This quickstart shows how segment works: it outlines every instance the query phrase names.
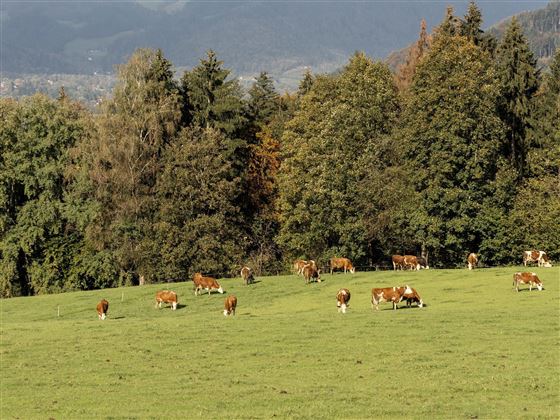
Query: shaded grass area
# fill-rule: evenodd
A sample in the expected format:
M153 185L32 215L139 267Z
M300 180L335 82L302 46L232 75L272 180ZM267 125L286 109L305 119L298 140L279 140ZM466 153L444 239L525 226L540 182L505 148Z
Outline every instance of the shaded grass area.
M557 418L560 411L560 346L560 272L558 268L536 269L546 290L514 292L511 276L519 267L474 270L432 270L417 272L377 272L324 275L324 282L307 285L297 276L263 277L254 285L244 286L241 279L222 279L226 292L238 296L237 316L225 318L222 313L225 294L193 296L191 282L1 300L1 418L156 418L173 416L187 418L370 418L374 417L457 418ZM391 304L382 304L377 312L370 310L370 288L405 284L416 288L428 307L391 311ZM167 287L179 293L179 310L154 309L155 291ZM353 295L347 315L337 313L335 295L340 287L348 287ZM107 321L99 321L94 307L102 297L111 302Z

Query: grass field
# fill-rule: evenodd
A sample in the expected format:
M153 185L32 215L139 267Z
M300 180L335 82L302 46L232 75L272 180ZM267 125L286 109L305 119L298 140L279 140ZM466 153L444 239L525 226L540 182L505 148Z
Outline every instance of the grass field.
M500 418L560 418L560 269L533 269L544 283L545 291L512 290L512 275L519 267L474 270L429 270L418 272L381 272L323 275L323 282L307 285L297 276L260 277L254 285L244 286L240 278L220 281L227 293L238 296L237 316L225 318L222 313L225 294L193 296L191 282L165 285L179 293L179 310L154 309L154 294L162 285L158 285L1 300L1 418L207 418L211 419L282 418ZM370 288L404 284L415 287L428 306L394 311L385 302L376 313L370 308ZM339 314L336 309L335 294L340 287L349 287L352 296L347 314ZM110 302L107 321L99 321L94 307L102 297Z

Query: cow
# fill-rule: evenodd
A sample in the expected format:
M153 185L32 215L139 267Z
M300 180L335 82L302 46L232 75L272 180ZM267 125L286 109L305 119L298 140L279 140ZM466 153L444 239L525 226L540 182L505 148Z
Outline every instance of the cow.
M404 257L400 255L393 255L392 258L392 262L394 269L395 270L400 269L401 271L404 267Z
M429 269L429 267L425 258L423 257L417 257L417 262L420 267L420 268Z
M346 313L346 309L348 308L351 295L349 290L345 288L343 288L338 291L336 296L338 312Z
M97 309L98 318L101 320L105 320L107 315L109 304L107 300L103 299L97 304L96 310Z
M305 281L306 285L312 281L316 281L320 283L321 281L320 274L320 270L318 270L316 265L313 261L313 263L309 263L303 267L303 274Z
M378 305L382 302L392 302L394 311L397 309L397 305L403 298L405 291L410 288L407 286L403 287L398 287L376 288L372 289L371 305L373 310L375 305L376 310L379 310Z
M411 307L414 302L416 303L419 308L422 308L424 305L423 301L420 297L416 290L414 288L407 286L402 286L405 290L403 294L403 300L406 300L406 305L407 307Z
M216 290L222 294L224 293L223 289L216 280L215 278L209 277L205 277L200 273L198 272L194 274L193 279L194 286L193 287L195 295L201 294L202 289L207 290L210 296L212 290Z
M334 258L334 257L330 259L330 273L332 276L334 269L344 269L344 274L348 271L353 274L355 272L355 268L349 258Z
M235 315L235 312L237 304L237 300L236 296L232 295L229 296L225 298L224 310L223 312L226 317L229 315Z
M405 268L409 268L413 270L417 270L419 271L421 267L416 256L409 255L405 255L403 258L403 264Z
M303 267L309 263L306 260L296 259L293 264L293 268L297 275L302 275L303 273Z
M156 302L155 306L157 309L157 307L161 308L162 307L162 303L170 303L172 308L172 310L176 310L178 301L177 293L173 291L164 290L162 291L158 291L155 298Z
M478 261L477 254L473 253L470 253L467 258L468 268L470 270L471 270L477 267Z
M241 270L241 276L245 283L246 286L255 282L252 269L250 267L244 266Z
M535 285L539 291L542 291L543 287L541 280L538 277L536 273L532 272L531 273L527 272L516 272L513 276L513 284L517 292L519 292L519 284L521 283L525 284L529 284L529 291L533 290L532 289L533 285Z
M528 262L537 262L538 267L544 267L548 268L553 267L548 257L544 251L530 250L532 251L524 251L523 256L523 262L526 267Z

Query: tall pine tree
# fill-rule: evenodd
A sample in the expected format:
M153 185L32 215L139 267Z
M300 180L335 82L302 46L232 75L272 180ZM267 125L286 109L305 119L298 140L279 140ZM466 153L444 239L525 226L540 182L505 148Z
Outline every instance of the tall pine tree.
M538 87L538 74L536 68L536 60L517 21L514 16L511 21L502 40L497 49L496 58L497 62L496 67L499 83L499 108L500 116L506 127L508 140L504 147L513 167L517 170L519 180L523 177L525 169L527 146L527 135L531 126L532 106L532 98Z

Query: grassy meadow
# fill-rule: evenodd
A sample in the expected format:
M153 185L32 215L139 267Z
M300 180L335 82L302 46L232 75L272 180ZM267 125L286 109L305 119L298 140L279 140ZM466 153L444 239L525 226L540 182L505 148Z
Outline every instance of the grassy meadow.
M532 268L544 283L545 291L523 289L517 294L512 287L512 275L519 267L473 270L424 270L420 272L376 272L323 275L323 282L307 285L297 276L257 277L257 284L244 286L240 278L220 280L227 293L238 296L237 316L225 318L222 313L225 294L194 296L191 282L113 289L1 300L1 418L208 418L212 419L281 418L504 418L558 418L560 414L560 268ZM405 284L415 287L428 306L392 311L389 303L382 304L379 312L371 312L370 288ZM175 290L179 296L179 309L154 309L154 293L163 287ZM334 295L340 287L348 287L352 296L347 314L338 314ZM94 306L103 297L110 302L107 321L99 321Z

